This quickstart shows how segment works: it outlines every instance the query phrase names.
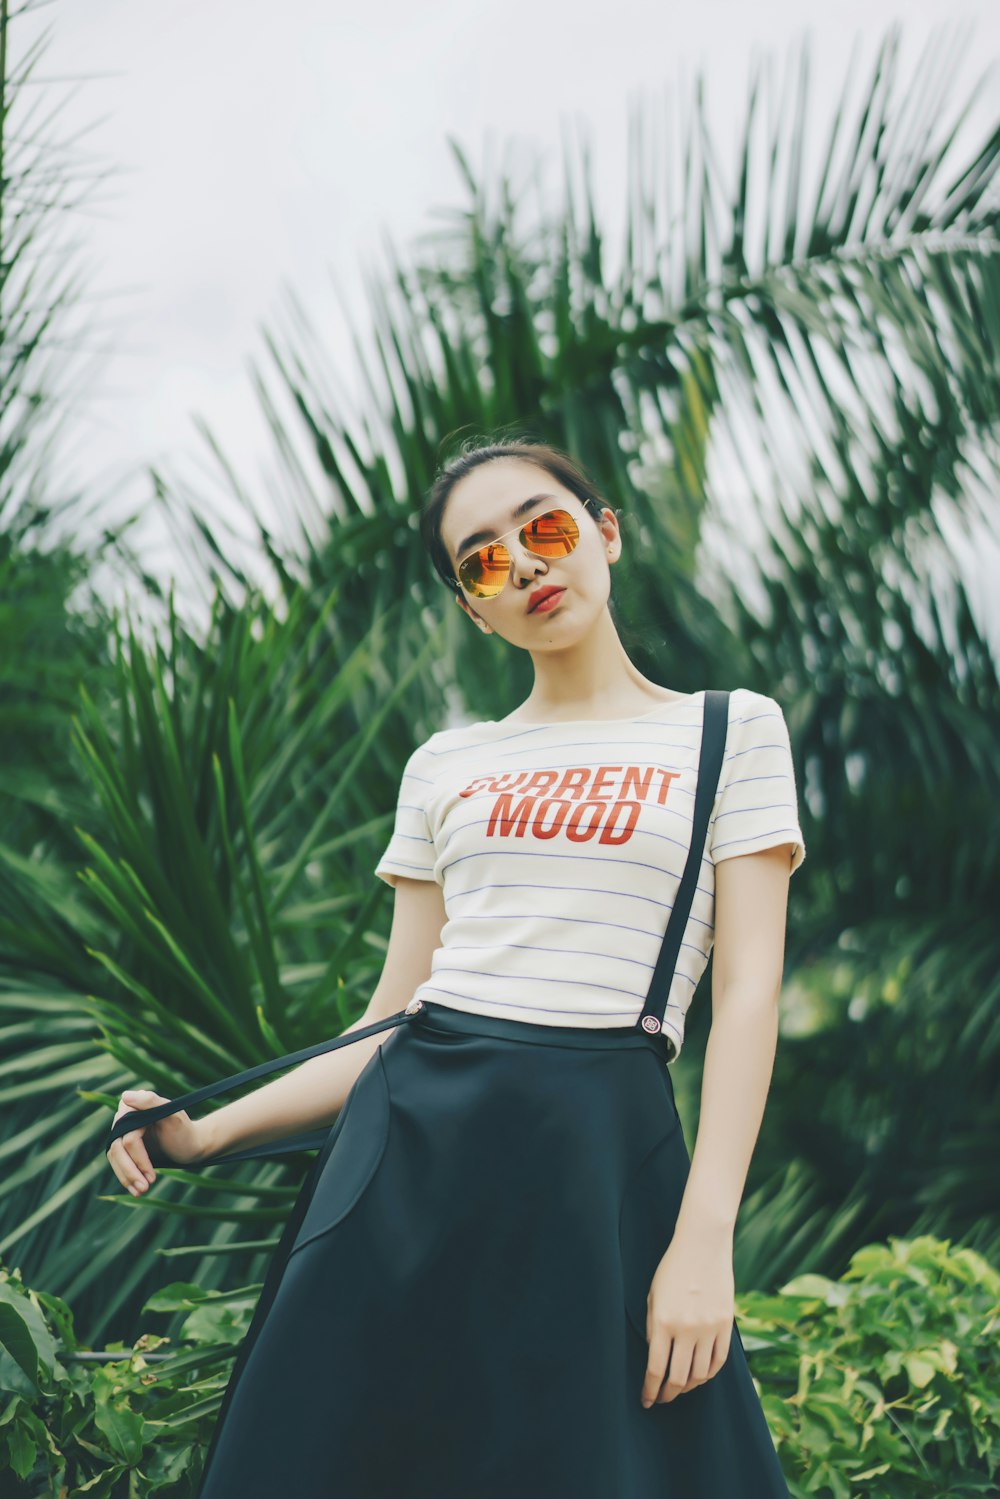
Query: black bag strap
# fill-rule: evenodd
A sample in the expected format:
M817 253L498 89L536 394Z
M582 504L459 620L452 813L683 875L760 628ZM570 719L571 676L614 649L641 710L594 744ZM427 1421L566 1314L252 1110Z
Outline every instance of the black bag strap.
M140 1125L144 1126L275 1071L299 1064L313 1057L412 1020L424 1010L424 1003L414 999L406 1008L384 1019L283 1056L269 1059L241 1072L221 1079L173 1099L166 1103L128 1111L114 1122L102 1147L106 1153L115 1139ZM317 1130L288 1137L243 1150L216 1154L185 1165L185 1169L195 1169L211 1164L287 1154L295 1151L322 1147L328 1137L331 1125ZM153 1141L147 1141L147 1151L154 1166L181 1165L157 1149Z
M706 690L703 705L703 721L690 847L650 984L644 1008L636 1024L652 1036L662 1031L672 981L703 859L708 825L717 790L727 739L730 692L722 690Z

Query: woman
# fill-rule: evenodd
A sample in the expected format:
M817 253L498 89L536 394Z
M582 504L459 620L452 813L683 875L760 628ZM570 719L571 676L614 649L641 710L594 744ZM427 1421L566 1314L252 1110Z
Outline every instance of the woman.
M173 1161L201 1163L335 1121L281 1239L230 1380L202 1477L201 1499L269 1499L283 1489L301 1499L510 1499L775 1499L788 1493L734 1320L733 1228L773 1069L789 875L805 858L787 729L775 699L752 691L677 693L644 678L625 653L608 606L612 570L623 550L616 517L575 462L549 446L524 441L469 447L439 473L420 522L433 564L473 626L529 652L535 672L532 693L507 717L439 731L414 750L404 769L392 836L374 872L396 889L389 948L380 980L350 1042L196 1121L180 1108L116 1139L107 1154L120 1180L141 1193L155 1177L144 1134ZM712 1012L696 1150L688 1156L667 1067L683 1047L685 1014L714 944ZM123 1096L123 1112L168 1102L143 1091Z

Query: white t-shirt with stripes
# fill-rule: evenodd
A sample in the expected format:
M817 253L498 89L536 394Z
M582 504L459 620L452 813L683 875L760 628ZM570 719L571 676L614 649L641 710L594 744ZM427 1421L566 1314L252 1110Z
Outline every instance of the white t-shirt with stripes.
M638 1022L690 845L705 692L697 692L624 720L584 720L537 724L484 721L435 733L412 753L403 771L392 836L374 872L392 886L399 876L436 880L443 890L447 918L428 978L413 996L476 1013L538 1023L599 1028ZM685 1016L713 945L716 862L789 842L793 872L805 858L787 724L775 699L741 687L730 692L727 744L692 906L669 993L654 998L676 1057L683 1043Z

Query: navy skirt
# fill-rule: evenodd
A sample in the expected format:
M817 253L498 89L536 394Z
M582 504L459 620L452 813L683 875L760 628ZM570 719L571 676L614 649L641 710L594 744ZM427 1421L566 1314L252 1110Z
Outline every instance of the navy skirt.
M662 1037L634 1028L586 1029L495 1019L429 1002L410 1023L391 1031L359 1075L311 1170L273 1257L252 1322L238 1353L203 1471L200 1499L511 1499L788 1499L788 1492L736 1326L724 1368L702 1386L645 1410L639 1401L646 1369L646 1300L654 1271L672 1236L689 1166Z

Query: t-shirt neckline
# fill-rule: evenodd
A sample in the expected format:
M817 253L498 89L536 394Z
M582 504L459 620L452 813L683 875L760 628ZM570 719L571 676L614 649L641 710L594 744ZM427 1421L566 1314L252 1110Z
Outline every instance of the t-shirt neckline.
M543 721L526 721L509 722L501 720L483 720L478 722L482 726L498 726L515 730L520 728L531 729L611 725L627 724L649 718L675 706L693 704L698 698L703 698L705 689L701 689L696 693L662 703L643 713L617 718L589 718Z

